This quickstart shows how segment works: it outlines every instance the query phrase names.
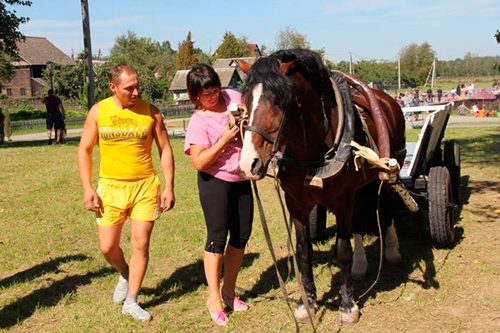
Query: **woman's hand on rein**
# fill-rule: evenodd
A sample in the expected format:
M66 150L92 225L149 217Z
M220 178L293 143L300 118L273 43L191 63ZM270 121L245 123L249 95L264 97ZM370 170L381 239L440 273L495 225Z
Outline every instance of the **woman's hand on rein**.
M225 132L223 134L222 139L225 140L226 143L228 143L236 139L237 139L237 135L239 132L239 126L234 125L233 127L228 121Z

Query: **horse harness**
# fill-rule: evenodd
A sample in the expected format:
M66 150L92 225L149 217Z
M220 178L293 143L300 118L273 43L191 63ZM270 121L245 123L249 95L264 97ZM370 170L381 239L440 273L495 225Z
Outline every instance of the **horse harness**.
M374 102L374 96L367 96L367 88L364 86L360 86L360 82L344 73L339 71L331 71L329 77L334 93L337 106L338 123L334 142L329 144L331 147L324 155L322 159L313 161L301 161L287 156L279 150L279 137L281 136L287 117L287 109L283 110L283 116L280 123L276 137L273 138L270 134L255 126L248 125L248 114L247 110L243 110L243 114L236 114L236 116L241 116L240 129L251 131L257 133L261 136L268 142L272 144L272 156L271 163L278 171L281 165L287 165L300 168L305 168L309 170L304 180L304 185L308 187L322 188L324 180L330 179L338 175L348 163L352 152L355 127L355 112L357 112L363 126L363 129L367 138L374 150L378 153L378 146L374 139L371 135L369 131L366 123L363 119L363 110L353 103L351 96L350 84L355 90L359 91L364 95L371 106ZM321 94L321 100L325 130L329 128L329 122L325 110L324 100ZM388 139L388 134L382 134L378 133L378 137L386 138L381 144L385 147L390 147ZM387 127L384 123L384 126L377 126L377 132L383 131L387 132ZM380 107L376 101L377 105L371 108L380 112ZM374 120L384 121L381 116L373 117ZM297 105L301 105L296 100Z

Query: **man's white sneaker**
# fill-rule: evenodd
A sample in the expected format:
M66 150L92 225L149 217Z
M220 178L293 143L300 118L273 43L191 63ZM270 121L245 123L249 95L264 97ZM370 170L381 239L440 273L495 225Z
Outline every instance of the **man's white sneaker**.
M121 303L126 299L128 290L128 281L120 275L119 280L114 291L113 297L113 301L116 303Z
M139 306L138 303L132 303L128 305L124 303L122 309L122 313L131 315L134 319L142 321L147 321L151 320L151 315L146 311Z

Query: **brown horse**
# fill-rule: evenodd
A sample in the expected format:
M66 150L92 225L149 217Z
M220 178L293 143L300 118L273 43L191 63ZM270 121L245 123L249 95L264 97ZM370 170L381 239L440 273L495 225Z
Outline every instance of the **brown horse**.
M336 253L341 275L341 303L339 307L341 322L348 323L358 322L359 310L354 298L353 272L363 275L366 268L366 258L360 270L353 266L353 251L350 242L354 220L364 218L360 213L377 201L379 179L385 179L379 169L362 161L360 171L356 171L351 141L378 150L383 157L395 157L401 165L405 152L405 127L403 114L398 104L387 94L371 89L356 79L344 73L333 73L326 68L317 54L306 49L281 50L268 57L260 58L251 68L247 63L239 62L240 68L248 74L243 93L248 116L239 167L248 179L257 180L265 176L271 161L285 195L286 205L296 230L297 260L310 310L318 309L316 291L312 271L312 247L309 235L309 214L316 204L326 206L336 217ZM300 299L295 310L295 318L307 319L304 303ZM381 206L381 219L391 223L391 213L387 202ZM382 188L383 198L391 197L392 190L385 182ZM392 227L391 243L398 242ZM378 110L373 110L373 99L377 102ZM398 247L392 255L399 259ZM329 175L319 171L331 168ZM354 266L360 263L354 260ZM319 179L319 185L314 182Z

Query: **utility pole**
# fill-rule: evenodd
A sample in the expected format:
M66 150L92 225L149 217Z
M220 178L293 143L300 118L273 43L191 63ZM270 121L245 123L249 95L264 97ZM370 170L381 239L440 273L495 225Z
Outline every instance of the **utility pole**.
M398 68L397 66L398 72L398 90L401 91L401 70L400 63L400 59L398 56Z
M84 39L84 56L86 60L87 68L87 81L88 101L88 105L89 109L92 107L95 101L94 92L94 76L92 58L91 38L90 29L88 5L88 0L81 0L82 14L83 35Z
M350 74L354 74L354 69L352 63L352 54L353 53L349 52L350 59L349 64L349 72Z

